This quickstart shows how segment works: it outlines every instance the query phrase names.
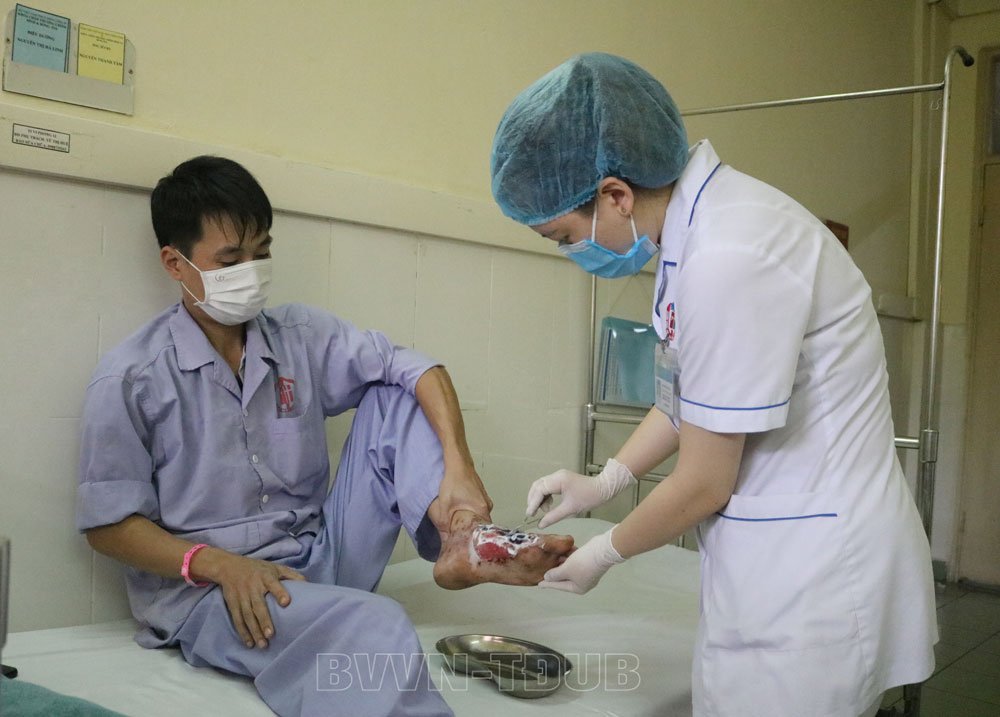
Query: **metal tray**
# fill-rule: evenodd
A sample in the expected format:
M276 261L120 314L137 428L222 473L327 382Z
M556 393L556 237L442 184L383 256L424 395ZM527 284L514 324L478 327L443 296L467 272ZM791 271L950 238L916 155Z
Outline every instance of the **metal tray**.
M488 677L496 683L500 691L516 697L528 699L543 697L556 691L572 668L571 662L562 654L544 645L513 637L479 634L466 634L446 637L436 642L436 648L453 671L477 677Z

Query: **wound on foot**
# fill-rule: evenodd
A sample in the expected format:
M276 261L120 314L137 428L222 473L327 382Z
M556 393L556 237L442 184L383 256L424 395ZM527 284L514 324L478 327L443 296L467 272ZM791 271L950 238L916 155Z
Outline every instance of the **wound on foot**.
M475 557L482 561L495 562L505 562L516 557L523 548L541 544L540 535L509 530L493 524L479 524L473 531L471 546Z

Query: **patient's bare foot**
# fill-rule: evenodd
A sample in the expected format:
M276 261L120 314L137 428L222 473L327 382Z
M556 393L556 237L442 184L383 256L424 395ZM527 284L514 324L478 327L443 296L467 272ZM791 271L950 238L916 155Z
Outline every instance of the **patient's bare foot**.
M546 571L562 563L573 550L573 537L566 535L523 533L512 533L506 529L490 524L467 510L454 513L450 532L445 536L440 555L434 567L434 578L438 585L447 589L459 589L486 582L525 586L538 585Z

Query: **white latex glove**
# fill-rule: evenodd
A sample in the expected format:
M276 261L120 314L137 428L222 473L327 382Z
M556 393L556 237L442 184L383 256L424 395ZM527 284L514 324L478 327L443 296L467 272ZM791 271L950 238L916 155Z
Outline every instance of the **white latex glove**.
M627 467L612 458L608 460L601 473L593 477L581 475L564 469L538 479L530 486L527 502L526 516L531 517L542 507L551 504L551 496L558 494L562 496L561 502L546 513L538 523L538 528L542 529L566 517L584 512L602 505L636 482L635 478Z
M581 594L588 592L612 566L625 561L612 544L612 528L606 532L594 537L573 553L560 565L547 571L538 587L556 589Z

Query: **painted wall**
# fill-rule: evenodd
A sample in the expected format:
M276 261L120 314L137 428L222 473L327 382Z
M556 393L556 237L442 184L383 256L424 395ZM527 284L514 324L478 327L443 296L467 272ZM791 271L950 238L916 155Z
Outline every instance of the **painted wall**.
M246 147L300 161L388 178L449 193L488 199L488 148L499 117L515 92L577 51L604 50L629 56L665 81L682 108L897 83L911 74L910 2L873 3L862 0L802 3L790 0L734 4L722 1L642 0L613 4L592 0L531 1L387 0L359 3L346 0L270 2L174 0L151 12L151 3L128 0L34 0L34 6L127 34L137 49L135 118L61 106L60 111L225 146ZM830 159L846 166L864 151L855 147ZM11 103L47 107L43 100L4 96ZM824 131L836 133L836 118L819 119Z
M921 3L817 2L786 0L742 4L653 0L611 5L590 0L548 2L429 0L422 2L169 2L158 12L129 0L38 0L32 5L127 34L137 49L136 114L126 117L4 92L0 96L0 246L0 323L1 391L16 408L0 418L0 531L14 535L14 630L77 623L123 615L120 595L106 588L118 569L92 553L71 528L78 421L84 385L97 357L177 294L160 274L145 213L145 191L174 164L198 152L219 152L241 160L258 175L279 211L276 227L279 280L275 299L312 302L443 358L457 380L473 449L502 519L517 514L530 479L579 459L579 407L586 399L589 281L530 232L505 221L490 201L487 166L492 132L513 94L574 52L598 49L630 56L664 80L682 108L903 85L915 80ZM690 139L710 136L725 160L789 191L814 212L851 225L852 253L880 296L910 295L913 99L891 99L690 119ZM898 426L912 414L910 351L913 324L884 320ZM68 155L12 146L7 139L14 121L73 133L75 149ZM621 316L644 317L649 275L602 289L601 305ZM336 453L347 422L331 422L331 450ZM80 583L92 585L89 604L79 601ZM612 451L618 436L602 437L601 450ZM37 514L52 528L38 533Z
M913 74L913 15L920 2L873 3L860 0L803 3L790 0L740 4L678 0L637 0L619 5L587 0L530 1L384 0L377 2L265 2L181 0L169 3L169 12L150 12L149 4L122 0L55 0L45 8L84 22L125 32L136 46L136 112L133 118L6 93L4 103L225 147L244 148L301 163L385 179L483 203L484 214L500 215L489 203L488 150L498 119L515 92L577 51L604 50L629 56L663 80L683 108L908 84ZM907 295L910 146L912 98L886 99L690 119L689 138L711 137L727 162L787 190L816 213L851 225L854 254L877 292ZM508 224L508 235L526 243L534 239L526 231Z

